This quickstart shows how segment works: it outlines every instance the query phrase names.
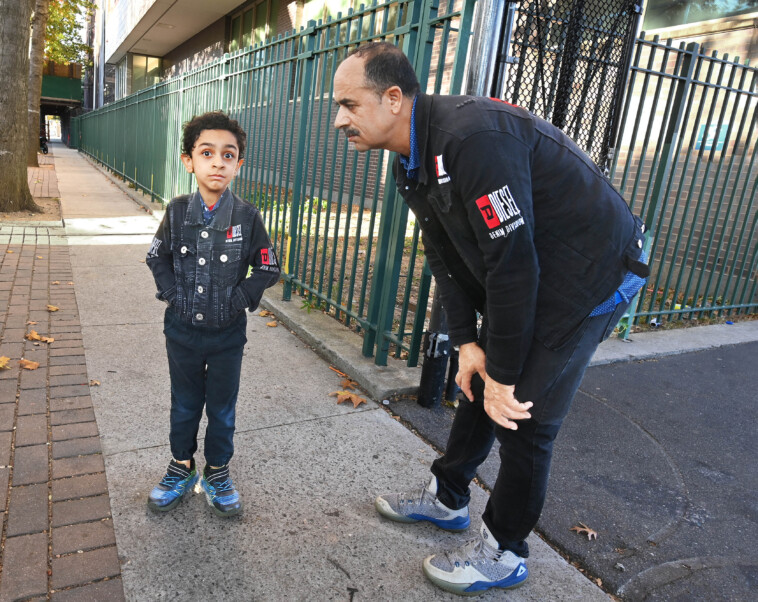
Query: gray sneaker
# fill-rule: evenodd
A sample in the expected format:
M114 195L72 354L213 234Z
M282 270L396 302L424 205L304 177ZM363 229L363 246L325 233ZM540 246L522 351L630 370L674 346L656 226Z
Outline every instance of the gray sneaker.
M451 531L462 531L468 528L471 523L467 506L458 510L450 509L437 499L437 480L433 475L428 485L415 492L395 494L389 494L377 497L375 501L375 508L382 516L398 522L413 523L420 521L428 521L443 529Z
M509 589L520 585L528 578L528 571L523 559L509 550L501 551L492 535L483 523L478 537L454 551L430 556L423 561L423 571L430 581L444 590L461 595L478 595L492 588Z

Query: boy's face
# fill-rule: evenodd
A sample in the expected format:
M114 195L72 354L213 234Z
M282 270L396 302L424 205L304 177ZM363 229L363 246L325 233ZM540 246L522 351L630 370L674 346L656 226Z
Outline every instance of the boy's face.
M232 132L225 130L203 130L197 139L190 155L182 154L181 159L188 173L194 173L204 202L209 206L215 204L229 185L243 163L243 159L239 159L239 150L236 137Z

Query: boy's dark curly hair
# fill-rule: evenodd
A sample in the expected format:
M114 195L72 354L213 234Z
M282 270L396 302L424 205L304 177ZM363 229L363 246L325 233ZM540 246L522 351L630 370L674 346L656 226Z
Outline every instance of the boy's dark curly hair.
M244 154L246 139L246 134L238 122L232 119L227 115L221 111L214 111L205 113L194 117L183 125L182 154L191 155L194 146L202 131L207 130L225 130L230 132L235 135L239 149L239 153L238 158L242 158Z

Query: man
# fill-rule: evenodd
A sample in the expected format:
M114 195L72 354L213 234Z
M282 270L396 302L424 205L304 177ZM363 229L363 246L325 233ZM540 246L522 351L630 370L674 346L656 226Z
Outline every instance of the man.
M557 128L517 107L492 99L421 94L411 64L399 49L385 42L361 46L340 64L334 78L334 99L338 106L335 123L357 150L386 149L398 153L393 168L398 188L421 227L426 255L446 309L451 340L459 349L458 384L470 403L460 401L444 456L433 462L431 481L418 492L378 496L375 507L382 516L401 522L428 521L444 529L463 530L469 526L469 484L497 438L500 443L501 468L484 513L479 537L453 552L431 556L422 563L429 580L450 592L465 593L518 586L526 579L527 537L537 522L545 499L553 442L596 347L611 331L648 274L642 253L643 225L588 157ZM477 329L477 311L483 318Z

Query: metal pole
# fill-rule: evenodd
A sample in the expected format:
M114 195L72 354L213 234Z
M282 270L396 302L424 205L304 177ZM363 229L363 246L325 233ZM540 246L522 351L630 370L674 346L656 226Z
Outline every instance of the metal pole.
M490 96L497 65L501 28L503 21L505 0L479 0L476 6L469 52L464 79L464 94L479 96ZM435 291L431 312L429 329L425 335L422 351L424 358L418 399L418 403L424 407L431 408L440 406L445 383L445 376L451 349L449 338L447 332L447 320L437 291ZM449 400L457 394L457 387L454 382L455 375L451 369L448 379L447 396Z

